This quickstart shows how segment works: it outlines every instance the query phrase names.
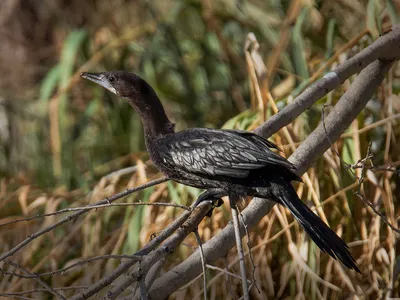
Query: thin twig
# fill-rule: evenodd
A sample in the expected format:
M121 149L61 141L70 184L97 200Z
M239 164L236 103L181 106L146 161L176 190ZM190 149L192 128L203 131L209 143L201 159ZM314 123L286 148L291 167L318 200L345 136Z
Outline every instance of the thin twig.
M398 234L400 234L400 229L397 228L392 225L386 218L383 214L378 211L370 201L366 199L365 195L364 195L358 191L355 191L354 194L366 204L380 217L382 221L394 231Z
M371 124L367 125L362 128L355 131L348 132L341 135L341 138L351 137L355 134L359 134L364 133L370 130L379 126L384 125L395 120L400 118L400 113L399 113L392 115L375 122Z
M252 287L254 284L254 282L251 282L248 289L250 291ZM245 299L245 296L243 296L238 299L240 300Z
M174 203L156 202L134 202L132 203L110 203L95 205L90 205L82 207L75 207L62 209L54 212L42 214L38 214L35 216L28 217L10 221L0 224L0 227L3 226L21 222L30 221L39 218L52 216L64 213L76 211L96 209L103 208L121 206L151 206L168 207L172 207L181 208L190 211L191 209L190 207L183 205Z
M226 259L225 258L226 264L225 269L218 268L218 267L207 264L207 268L213 269L221 271L221 273L217 274L209 281L208 286L209 287L210 286L218 280L218 278L224 274L228 275L232 275L227 277L228 287L229 291L229 295L233 298L234 298L232 290L232 287L231 276L236 278L241 279L241 277L233 273L228 271L228 269L235 265L238 261L239 260L236 256L236 258L228 264ZM254 246L251 250L254 251L272 242L281 236L295 224L295 222L292 222L266 241L260 243L256 246ZM250 249L246 252L243 254L246 256L250 254ZM199 296L202 291L198 292L200 293L195 294L193 298L195 298ZM253 282L250 280L247 281L250 285Z
M220 274L225 274L227 275L226 277L228 284L229 295L234 299L233 288L232 289L233 284L232 281L231 276L228 275L230 273L234 274L231 272L229 272L229 269L228 258L226 255L224 262L225 260L225 267L224 271L226 271ZM241 279L241 277L235 274L234 275L240 279ZM216 280L216 277L215 277L211 280Z
M157 277L159 274L165 261L166 261L166 257L163 257L153 265L146 276L146 286L147 290L149 290Z
M183 213L173 222L164 230L160 234L153 238L152 238L150 242L135 254L136 255L146 255L152 251L165 240L174 232L188 219L191 214L192 211L186 211Z
M43 292L47 292L47 289L41 288L37 289L27 290L24 291L18 292L8 292L0 293L0 297L15 297L22 296L26 294L36 293ZM89 287L85 285L86 286L74 286L64 287L60 287L52 288L56 291L63 291L72 290L85 289Z
M241 276L238 275L228 271L227 269L223 269L216 266L211 265L207 264L206 265L206 266L208 269L217 270L224 274L231 276L238 279L241 279ZM247 280L250 285L252 283L251 280Z
M251 284L249 287L249 292L250 290L252 285L254 284L259 294L261 294L261 292L257 284L255 276L255 272L257 267L255 264L254 257L253 257L251 241L250 240L250 236L249 232L247 228L247 224L244 221L243 216L240 211L239 213L240 221L241 221L247 238L247 246L249 250L249 252L248 250L250 260L252 265L252 279Z
M51 287L46 283L44 282L39 278L34 278L35 281L50 293L54 295L56 297L60 299L66 300L66 298L58 292ZM33 275L30 272L16 263L13 262L9 260L6 260L5 262L10 265L19 270L30 275Z
M35 300L35 298L31 298L23 296L17 295L7 294L7 293L5 294L1 294L0 297L8 297L10 296L17 299L26 300Z
M0 262L4 260L8 257L14 254L19 250L40 236L46 233L51 231L57 227L72 220L89 211L91 206L93 206L112 203L114 201L121 198L133 193L161 183L170 179L163 177L162 178L151 181L145 184L141 185L137 187L128 189L123 192L119 193L90 205L86 208L78 211L65 217L59 221L29 236L24 240L16 246L10 250L4 253L0 257Z
M203 275L204 296L204 300L207 300L207 282L206 269L206 265L203 250L202 246L202 242L200 236L198 232L198 230L197 228L194 232L197 242L199 246L200 255L202 263Z
M6 271L1 268L0 267L0 272L4 275L15 276L21 278L35 278L54 275L59 274L64 276L65 272L79 265L81 265L92 262L92 261L108 259L131 259L136 261L140 261L144 258L142 256L122 255L100 255L102 256L97 256L85 259L82 259L66 267L53 271L41 273L27 274L29 275L19 274L14 272Z
M111 283L122 274L124 273L132 266L137 262L133 260L130 260L121 264L114 270L109 274L98 281L83 292L73 297L72 300L81 300L86 299L90 297L98 292ZM135 255L142 256L149 254L152 251L171 235L188 219L192 212L190 211L185 211L174 221L160 234L156 237L151 240L144 248L135 253Z
M146 276L145 275L141 276L141 277L139 281L140 295L141 300L148 300L148 295L145 282L145 278Z
M198 225L208 213L211 208L211 203L206 201L205 201L195 209L185 223L177 230L175 234L166 241L163 246L158 248L148 255L146 255L145 259L141 262L141 266L139 270L129 273L127 277L111 289L102 299L105 300L115 299L133 282L138 278L147 273L149 270L157 261L173 252L176 248L186 237L189 233L193 232ZM87 299L87 294L84 298L76 297L70 298L74 300Z
M366 204L380 217L382 221L386 224L394 231L398 234L400 234L400 230L395 227L387 220L385 216L376 209L372 203L368 200L367 199L364 194L361 193L362 184L363 184L366 174L366 168L364 167L365 163L373 157L374 156L370 153L371 143L370 143L368 147L366 157L358 162L356 165L361 167L361 175L358 179L358 189L354 193L359 199L363 200L365 204Z
M108 174L102 178L110 179L114 177L118 177L136 172L137 168L137 166L130 166L132 167L123 168Z
M322 110L322 123L325 133L326 137L330 144L332 150L336 155L347 170L349 170L358 181L357 191L352 192L367 205L380 217L382 221L386 224L394 231L400 235L400 229L398 229L391 224L382 213L379 212L374 206L365 196L361 191L362 185L365 179L367 169L374 170L382 170L394 172L397 172L397 170L387 166L383 168L375 167L372 161L373 156L375 156L371 152L371 143L369 143L367 150L366 156L354 164L349 164L343 160L338 152L334 147L328 135L325 123L324 110L326 106L324 106ZM361 169L361 175L359 178L354 171L356 169ZM365 164L370 161L370 166Z
M234 227L237 250L239 261L241 275L242 289L243 295L245 300L249 300L249 294L247 280L246 272L245 263L242 245L239 220L238 214L238 210L236 204L237 197L231 193L229 196L230 205L231 207L231 211Z

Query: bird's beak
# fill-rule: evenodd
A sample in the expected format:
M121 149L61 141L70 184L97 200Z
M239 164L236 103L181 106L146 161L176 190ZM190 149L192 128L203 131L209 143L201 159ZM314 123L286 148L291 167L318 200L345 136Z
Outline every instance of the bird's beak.
M82 72L80 76L85 79L87 79L101 86L115 94L119 95L118 94L116 90L111 84L106 77L101 73L90 73Z

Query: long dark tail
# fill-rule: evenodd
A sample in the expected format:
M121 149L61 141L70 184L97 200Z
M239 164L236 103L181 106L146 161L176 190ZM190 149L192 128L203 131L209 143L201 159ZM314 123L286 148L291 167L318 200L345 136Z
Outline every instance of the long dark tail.
M312 212L310 208L303 203L299 198L293 186L289 183L281 184L276 188L274 190L274 195L279 201L282 204L290 210L293 215L301 225L309 236L317 245L322 251L327 253L332 257L339 260L347 267L361 273L349 251L347 244L316 215Z

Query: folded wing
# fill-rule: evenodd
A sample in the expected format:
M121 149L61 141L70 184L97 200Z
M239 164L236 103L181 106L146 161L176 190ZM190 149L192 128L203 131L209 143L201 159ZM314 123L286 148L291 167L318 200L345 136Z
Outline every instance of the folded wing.
M167 150L161 152L165 162L173 162L175 166L186 172L214 176L223 176L235 178L246 178L252 170L263 168L270 165L279 165L293 172L295 168L289 161L270 150L270 148L278 148L276 145L252 133L232 130L194 129L190 129L174 134L173 139L167 137L163 145Z

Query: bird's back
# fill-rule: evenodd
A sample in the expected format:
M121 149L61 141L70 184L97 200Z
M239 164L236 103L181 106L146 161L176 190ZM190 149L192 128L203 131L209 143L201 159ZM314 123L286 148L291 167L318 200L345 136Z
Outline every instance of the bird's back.
M257 184L256 179L263 174L267 177L273 172L281 172L289 180L302 180L294 174L295 168L289 161L269 149L279 147L259 136L249 132L233 130L219 130L203 128L194 128L175 133L162 136L148 145L150 155L156 166L170 178L189 185L201 188L219 187L224 184L231 184L252 185Z

